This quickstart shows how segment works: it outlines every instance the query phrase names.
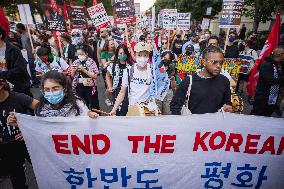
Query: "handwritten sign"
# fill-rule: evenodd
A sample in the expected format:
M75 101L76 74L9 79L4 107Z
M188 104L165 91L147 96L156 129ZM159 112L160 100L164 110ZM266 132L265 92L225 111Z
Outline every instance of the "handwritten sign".
M167 30L173 30L177 28L177 9L163 9L163 28Z
M96 28L99 29L105 27L106 27L111 24L109 20L109 18L102 3L100 3L87 9L88 12Z

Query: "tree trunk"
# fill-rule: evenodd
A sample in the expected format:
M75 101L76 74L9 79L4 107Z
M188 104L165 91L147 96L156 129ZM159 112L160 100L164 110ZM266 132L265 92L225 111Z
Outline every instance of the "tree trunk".
M260 20L260 0L255 0L255 13L254 17L253 30L255 32L257 32L259 26Z

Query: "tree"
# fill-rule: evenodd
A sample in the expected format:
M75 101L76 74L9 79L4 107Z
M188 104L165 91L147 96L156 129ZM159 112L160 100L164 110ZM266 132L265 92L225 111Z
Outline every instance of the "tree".
M259 25L260 22L264 23L268 21L272 20L273 13L277 10L283 10L283 3L282 6L279 0L246 0L245 2L244 15L249 17L253 19L254 20L253 27L253 31L257 32Z

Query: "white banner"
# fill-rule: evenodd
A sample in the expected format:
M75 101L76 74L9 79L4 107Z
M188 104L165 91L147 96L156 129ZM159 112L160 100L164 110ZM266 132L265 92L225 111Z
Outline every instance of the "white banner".
M33 25L34 24L31 12L30 5L28 4L20 4L16 5L18 6L19 13L20 15L21 23L24 24L29 24Z
M176 29L177 25L177 9L163 9L163 28L167 30L172 30Z
M100 3L96 5L91 7L87 8L87 10L96 28L98 29L109 26L110 25L110 21L108 16L102 3Z
M123 188L140 189L144 188L161 189L214 189L250 188L267 189L283 189L284 183L284 158L283 154L284 144L284 119L269 118L225 113L224 118L221 113L185 116L137 117L100 117L94 120L87 117L63 118L42 118L16 114L17 118L31 157L39 189L85 189L89 188L104 189L116 189Z
M191 13L178 13L177 16L178 17L177 28L179 30L189 30L190 28L190 21Z

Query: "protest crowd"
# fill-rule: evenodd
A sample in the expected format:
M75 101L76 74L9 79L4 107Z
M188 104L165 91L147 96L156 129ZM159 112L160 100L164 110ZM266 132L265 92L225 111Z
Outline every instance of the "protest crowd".
M17 23L14 29L10 29L9 23L0 22L0 108L1 112L0 143L0 183L2 176L9 175L14 189L27 189L24 163L31 163L30 157L18 125L15 113L19 113L41 117L61 117L88 116L93 119L103 116L145 116L184 115L226 112L242 114L245 104L252 106L250 115L284 117L283 108L284 86L284 44L283 37L279 39L273 49L259 62L263 46L257 46L258 34L254 32L248 33L244 24L238 29L220 29L220 35L213 35L209 29L202 29L200 24L191 24L185 29L176 28L172 29L155 24L153 28L134 23L110 24L109 22L97 25L87 22L81 27L74 28L71 24L66 26L58 21L64 18L58 10L59 17L57 21L60 26L43 26L35 28L29 27L24 23ZM52 21L53 12L46 11L45 15L48 23ZM40 98L34 98L34 91L40 91ZM98 87L99 82L103 82L104 89ZM99 98L98 92L103 94L104 99ZM109 108L107 110L101 107L102 103Z

